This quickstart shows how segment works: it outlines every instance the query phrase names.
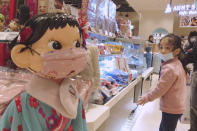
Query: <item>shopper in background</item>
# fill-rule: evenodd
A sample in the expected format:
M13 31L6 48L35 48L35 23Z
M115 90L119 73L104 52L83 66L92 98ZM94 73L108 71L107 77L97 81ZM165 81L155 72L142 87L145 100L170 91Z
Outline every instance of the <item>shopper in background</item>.
M185 47L184 49L186 53L187 51L188 53L189 49L192 49L193 45L193 44L195 41L195 37L197 37L197 32L195 31L191 31L188 36L188 42Z
M191 127L190 131L197 131L197 33L196 31L192 31L192 33L191 31L188 37L188 42L189 42L187 47L185 49L186 54L184 60L184 65L186 65L190 63L193 63L193 71L192 76L191 80L192 78L191 90L191 94L190 111L190 119Z
M153 35L150 35L148 40L150 43L154 43L154 39Z
M18 15L19 23L21 27L22 28L23 28L25 23L30 19L30 10L28 6L24 5L23 4L20 8L18 13L20 13Z
M148 41L147 45L146 43L145 46L145 51L146 51L145 55L147 67L148 68L152 66L152 52L151 54L152 49L152 45L150 45L154 43L154 39L153 35L150 35Z
M159 80L159 82L156 88L150 92L140 98L138 102L139 105L143 105L148 102L155 100L157 98L161 97L160 100L160 109L162 112L162 118L159 131L175 131L175 130L178 120L184 112L186 108L186 104L187 92L186 84L187 72L186 67L184 67L182 63L181 64L183 54L183 50L181 46L181 39L177 36L173 34L169 34L161 39L159 46L161 59L164 61L161 68L161 76Z

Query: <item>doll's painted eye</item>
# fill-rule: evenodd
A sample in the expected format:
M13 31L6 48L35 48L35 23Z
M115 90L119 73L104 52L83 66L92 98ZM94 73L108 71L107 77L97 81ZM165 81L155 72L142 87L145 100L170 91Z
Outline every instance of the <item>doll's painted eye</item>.
M63 47L62 46L58 41L50 41L48 44L49 48L57 50L59 50Z
M75 41L73 46L77 48L81 47L80 46L80 45L79 41Z

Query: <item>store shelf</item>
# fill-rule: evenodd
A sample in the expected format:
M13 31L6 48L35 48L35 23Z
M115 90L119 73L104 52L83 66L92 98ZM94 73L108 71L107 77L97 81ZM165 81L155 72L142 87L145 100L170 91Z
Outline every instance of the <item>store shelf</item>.
M106 106L102 105L90 104L87 112L86 113L86 118L88 129L88 131L94 131L98 129L102 124L110 115L110 108Z
M110 54L106 55L99 55L99 57L112 57L121 56L121 54Z
M138 76L137 78L126 87L115 96L108 101L105 105L106 107L107 105L110 109L124 97L127 93L131 91L131 89L135 87L135 85L137 85L139 81L140 83L141 77L142 76Z
M117 38L113 39L114 41L119 42L119 41L127 43L138 44L145 44L145 40L139 39L133 39L135 38L130 39L120 38Z
M132 39L126 38L119 38L107 36L96 33L90 32L88 32L90 36L90 38L94 38L95 37L99 40L108 41L108 40L117 42L121 42L120 41L125 43L140 44L145 44L145 40L144 40L134 37Z

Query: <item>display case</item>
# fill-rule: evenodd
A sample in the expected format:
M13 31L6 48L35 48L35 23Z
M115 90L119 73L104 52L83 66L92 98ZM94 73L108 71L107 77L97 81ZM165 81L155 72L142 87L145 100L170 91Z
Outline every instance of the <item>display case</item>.
M108 103L112 99L131 83L139 77L140 77L145 69L144 60L144 46L143 41L137 40L124 41L116 39L117 40L113 39L112 38L90 33L90 39L86 42L95 44L98 46L100 54L99 57L100 73L101 81L101 85L99 89L99 92L101 92L103 98L103 102L97 100L96 99L94 103L104 105Z

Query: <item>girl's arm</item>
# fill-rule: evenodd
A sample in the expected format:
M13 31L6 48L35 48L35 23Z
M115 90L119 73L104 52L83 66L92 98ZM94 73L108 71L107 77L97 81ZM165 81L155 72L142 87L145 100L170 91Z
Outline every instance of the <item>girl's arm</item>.
M153 101L153 100L162 96L170 89L176 80L177 78L176 74L175 74L173 69L169 67L165 67L167 68L163 68L161 72L162 75L161 76L159 80L159 84L158 82L157 87L150 92L145 95L141 98L141 102L142 100L144 105L146 103L149 101Z

